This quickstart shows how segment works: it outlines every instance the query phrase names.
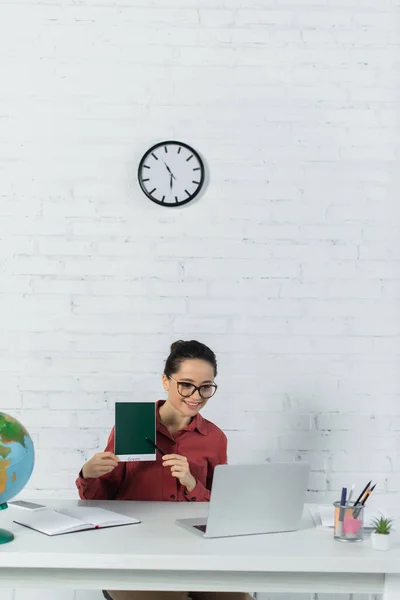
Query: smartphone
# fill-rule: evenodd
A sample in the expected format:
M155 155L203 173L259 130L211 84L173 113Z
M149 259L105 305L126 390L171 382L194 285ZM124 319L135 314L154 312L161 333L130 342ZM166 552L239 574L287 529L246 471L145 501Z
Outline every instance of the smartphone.
M27 501L21 500L18 500L9 502L8 503L9 506L13 506L27 510L39 510L46 509L47 507L43 505Z

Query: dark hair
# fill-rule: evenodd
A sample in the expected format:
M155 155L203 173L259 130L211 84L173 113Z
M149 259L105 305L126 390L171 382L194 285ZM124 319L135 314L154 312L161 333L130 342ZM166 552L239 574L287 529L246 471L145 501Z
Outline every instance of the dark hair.
M199 359L207 362L214 368L214 376L217 376L217 362L215 354L209 347L202 343L195 340L185 341L180 340L173 343L170 348L170 353L165 363L164 374L169 377L178 371L182 362L187 359Z

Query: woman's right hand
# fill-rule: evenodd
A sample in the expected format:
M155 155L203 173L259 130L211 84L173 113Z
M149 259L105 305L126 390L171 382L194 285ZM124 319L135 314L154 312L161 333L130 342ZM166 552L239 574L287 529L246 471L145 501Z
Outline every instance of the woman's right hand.
M82 468L82 474L84 479L91 478L96 478L111 472L117 467L119 461L117 457L111 452L101 452L94 455L91 459L86 462Z

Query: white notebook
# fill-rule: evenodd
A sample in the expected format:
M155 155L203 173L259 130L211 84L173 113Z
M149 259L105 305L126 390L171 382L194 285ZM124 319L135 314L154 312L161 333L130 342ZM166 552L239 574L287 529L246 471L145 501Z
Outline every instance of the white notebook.
M13 516L14 522L51 536L92 529L120 526L140 523L139 520L122 515L109 510L95 507L77 507L69 509L55 510L50 508L38 511L22 511L17 515Z

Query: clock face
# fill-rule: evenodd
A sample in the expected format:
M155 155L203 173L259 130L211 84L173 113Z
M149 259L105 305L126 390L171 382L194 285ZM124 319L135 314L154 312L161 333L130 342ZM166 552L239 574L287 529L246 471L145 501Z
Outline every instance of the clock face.
M140 162L138 170L138 179L143 192L154 202L163 206L171 207L183 205L195 198L202 188L204 181L204 165L198 153L188 145L177 141L167 141L156 144L146 152Z

